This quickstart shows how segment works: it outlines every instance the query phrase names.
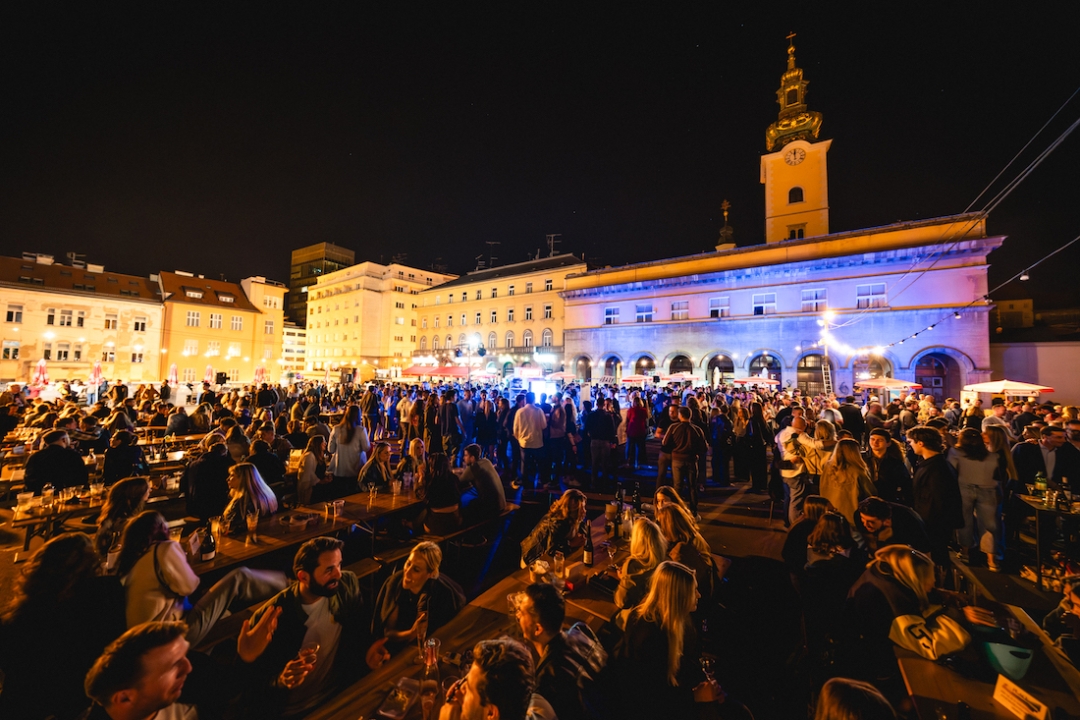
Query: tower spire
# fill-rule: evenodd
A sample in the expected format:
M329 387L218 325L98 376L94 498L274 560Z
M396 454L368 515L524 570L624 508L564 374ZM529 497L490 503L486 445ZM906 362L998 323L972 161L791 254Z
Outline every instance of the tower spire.
M809 82L804 79L802 69L796 65L794 39L797 35L792 31L786 37L790 43L787 49L787 70L782 74L780 85L777 91L777 101L780 106L778 120L770 125L766 132L766 149L770 152L777 150L793 140L800 139L812 142L818 138L822 117L821 113L808 110L805 99Z

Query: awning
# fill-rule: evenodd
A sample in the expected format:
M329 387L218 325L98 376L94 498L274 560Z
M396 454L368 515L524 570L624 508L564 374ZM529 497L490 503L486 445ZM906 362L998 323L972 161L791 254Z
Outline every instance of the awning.
M402 375L420 377L420 376L439 377L452 377L464 379L468 377L468 368L457 366L438 367L428 366L414 366L403 369Z

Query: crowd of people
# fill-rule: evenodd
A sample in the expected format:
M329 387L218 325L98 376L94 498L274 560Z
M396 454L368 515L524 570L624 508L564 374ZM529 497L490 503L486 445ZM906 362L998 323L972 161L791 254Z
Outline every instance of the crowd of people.
M752 717L752 699L730 697L716 680L711 660L727 650L714 628L723 624L724 563L702 534L701 493L735 483L780 502L789 533L782 554L800 598L818 718L892 718L911 709L892 651L897 645L934 659L966 646L971 626L987 621L948 589L950 552L1000 571L1028 510L1016 497L1041 472L1051 489L1064 489L1080 464L1080 418L1075 407L995 403L989 411L915 395L884 404L873 398L810 397L755 388L568 386L550 397L496 387L387 383L364 386L268 386L218 392L205 384L192 407L170 403L170 387L113 385L92 405L28 398L17 385L0 396L0 429L27 431L26 489L81 487L89 480L83 455L104 454L101 478L109 490L95 528L54 536L23 565L0 619L0 715L15 717L98 718L301 717L353 681L451 620L467 602L463 588L443 572L440 545L421 540L372 597L343 565L344 543L328 536L303 543L288 574L240 567L204 590L162 515L146 508L151 489L137 429L161 436L201 435L180 482L187 515L202 523L219 516L225 533L244 533L247 518L271 515L286 503L328 500L414 478L423 509L403 523L403 536L444 535L494 519L507 509L507 494L526 488L559 496L520 542L522 564L575 552L587 542L586 490L612 494L620 478L656 476L652 510L632 521L628 557L614 568L616 616L602 640L582 623L565 629L565 599L555 586L537 582L516 598L517 639L495 637L474 647L464 680L450 688L442 712L445 718ZM196 649L222 617L261 602L239 633L233 652L205 654ZM1080 583L1070 584L1063 605L1046 623L1067 645L1080 630ZM645 446L649 438L659 446L654 465ZM1053 526L1038 541L1053 541ZM394 463L390 440L401 448Z

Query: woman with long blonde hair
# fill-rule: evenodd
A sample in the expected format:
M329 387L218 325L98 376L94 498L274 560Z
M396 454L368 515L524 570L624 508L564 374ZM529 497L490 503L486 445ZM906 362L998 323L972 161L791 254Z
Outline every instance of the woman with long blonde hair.
M270 515L278 511L278 500L253 464L248 462L243 462L230 467L227 481L230 489L230 500L223 514L223 526L227 532L240 532L246 530L246 515L255 513L261 516Z
M408 444L408 452L403 456L394 470L394 478L401 480L405 473L412 473L414 476L418 474L425 463L425 449L423 440L418 437L414 437Z
M689 567L676 562L666 561L659 564L654 572L645 599L629 613L624 636L613 651L611 663L624 685L635 690L624 695L627 706L621 716L687 718L700 716L695 702L715 702L720 690L713 682L699 682L701 677L695 659L701 655L692 615L697 609L699 596L695 574Z
M703 538L689 513L681 507L669 502L656 512L656 520L668 546L668 559L685 565L695 571L702 597L708 602L712 599L718 572L707 541Z
M820 494L829 500L832 504L850 523L854 524L854 514L861 500L874 494L874 488L869 476L869 470L861 455L858 443L851 439L843 439L837 443L832 455L826 462L822 468L820 484Z
M667 543L658 525L646 517L638 517L633 524L630 541L630 555L619 570L619 584L614 597L615 604L622 609L634 607L643 599L651 577L657 566L667 558Z

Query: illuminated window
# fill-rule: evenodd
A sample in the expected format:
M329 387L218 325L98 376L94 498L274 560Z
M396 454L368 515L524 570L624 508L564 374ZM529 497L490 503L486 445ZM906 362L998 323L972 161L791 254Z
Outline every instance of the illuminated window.
M753 294L753 315L767 315L776 313L776 297L775 293Z
M730 316L730 307L728 297L721 297L719 298L712 298L709 300L710 314L710 318L724 318Z
M671 303L671 320L687 320L689 317L689 301L677 301Z
M827 291L824 289L801 290L802 300L802 312L822 312L826 310L828 306L827 301Z
M886 283L874 283L872 284L858 285L856 289L857 305L858 309L887 307Z

